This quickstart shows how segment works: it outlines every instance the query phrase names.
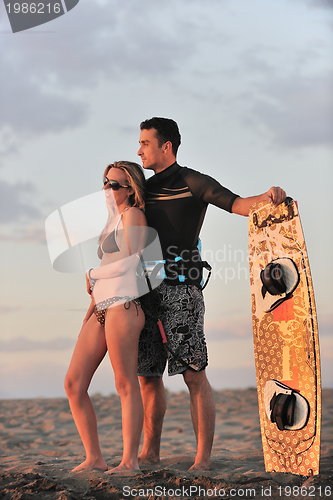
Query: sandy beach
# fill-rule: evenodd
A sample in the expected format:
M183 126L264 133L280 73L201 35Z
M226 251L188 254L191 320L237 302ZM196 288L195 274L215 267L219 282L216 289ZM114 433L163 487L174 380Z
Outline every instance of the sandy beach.
M84 451L70 412L67 399L38 399L0 400L1 467L0 498L20 500L39 498L56 500L145 498L151 500L159 498L301 498L306 499L333 498L333 389L323 389L323 409L320 475L308 477L279 473L266 473L262 453L256 389L243 390L215 392L217 412L211 471L187 471L193 462L195 451L195 438L191 424L188 392L168 393L168 406L162 438L162 458L160 467L142 466L141 472L130 472L107 476L101 471L84 471L74 474L69 472L84 459ZM102 451L109 467L119 464L122 451L120 399L115 394L107 397L95 395L93 401L97 414Z

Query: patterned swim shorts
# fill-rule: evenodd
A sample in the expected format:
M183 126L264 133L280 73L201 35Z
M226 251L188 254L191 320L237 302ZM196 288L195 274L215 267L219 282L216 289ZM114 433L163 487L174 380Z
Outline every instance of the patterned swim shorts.
M170 285L163 283L154 290L155 298L159 316L165 331L169 346L173 353L195 371L202 371L208 364L207 348L203 330L205 309L202 292L194 285ZM157 324L157 319L154 313L149 293L139 299L145 315L145 326L140 336L139 347L138 372L139 376L162 376L168 359L168 375L183 373L187 368L164 347Z

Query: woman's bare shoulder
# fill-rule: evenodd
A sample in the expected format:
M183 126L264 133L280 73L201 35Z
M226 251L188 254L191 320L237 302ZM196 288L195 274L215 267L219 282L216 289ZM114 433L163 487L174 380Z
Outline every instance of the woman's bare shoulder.
M141 225L139 226L147 225L147 223L145 215L142 210L139 209L135 207L131 207L130 209L126 211L123 215L123 223L126 225Z

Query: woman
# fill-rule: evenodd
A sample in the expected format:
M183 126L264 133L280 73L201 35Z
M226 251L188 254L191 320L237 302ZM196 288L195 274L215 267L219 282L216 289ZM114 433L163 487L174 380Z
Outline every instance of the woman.
M104 470L108 469L100 449L97 431L96 415L87 391L94 373L108 350L114 372L116 388L121 400L122 409L123 455L120 465L108 472L139 469L137 457L143 422L143 409L137 373L138 345L140 333L144 325L144 314L137 299L136 270L139 260L140 253L144 246L146 235L146 220L143 212L144 206L144 189L145 179L142 169L138 164L130 162L116 162L107 167L104 173L104 187L109 216L106 226L99 238L98 254L101 259L101 267L91 270L86 274L88 292L92 298L91 303L83 323L65 380L65 387L74 419L86 452L86 460L75 468L73 472L85 469L98 468Z

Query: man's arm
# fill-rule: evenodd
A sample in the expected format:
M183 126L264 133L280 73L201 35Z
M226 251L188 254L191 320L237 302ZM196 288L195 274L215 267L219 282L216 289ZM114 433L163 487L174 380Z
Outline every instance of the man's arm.
M193 195L202 203L214 205L231 213L233 204L238 195L223 186L213 178L206 174L201 173L183 166L181 171L184 179Z
M271 202L276 206L283 202L286 198L286 194L284 190L279 187L271 187L267 192L260 195L251 197L243 198L239 197L234 200L232 207L232 212L239 215L248 216L250 208L253 203L264 201Z

